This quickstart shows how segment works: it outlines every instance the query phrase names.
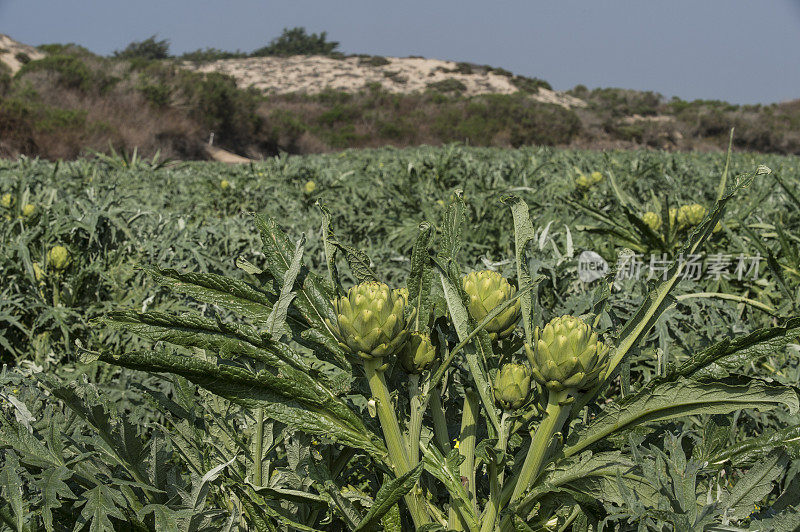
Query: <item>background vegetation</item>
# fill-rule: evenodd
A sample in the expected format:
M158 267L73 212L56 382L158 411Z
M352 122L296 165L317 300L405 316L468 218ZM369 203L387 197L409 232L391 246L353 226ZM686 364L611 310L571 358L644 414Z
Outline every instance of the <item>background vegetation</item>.
M327 91L317 95L292 94L268 95L237 87L232 78L219 74L197 74L178 68L178 61L201 62L250 56L316 54L344 57L325 34L307 34L303 28L293 28L251 54L207 49L171 57L168 42L154 36L115 52L112 57L100 57L77 45L43 45L47 58L28 62L14 77L0 70L0 156L30 155L53 159L71 159L97 151L121 150L186 159L206 159L204 145L213 131L217 145L256 159L280 153L315 153L362 147L435 145L458 141L479 146L515 147L526 145L569 146L583 148L647 148L712 151L726 148L729 128L737 127L736 148L785 154L800 154L800 102L757 106L740 106L714 101L669 100L655 93L615 89L588 89L579 85L569 93L588 102L588 107L569 109L533 101L525 96L550 86L542 80L512 75L501 69L459 63L455 70L464 73L489 70L511 78L521 91L512 95L462 96L463 87L455 78L430 85L424 93L394 95L374 85L353 93ZM379 65L386 58L364 55L359 60Z

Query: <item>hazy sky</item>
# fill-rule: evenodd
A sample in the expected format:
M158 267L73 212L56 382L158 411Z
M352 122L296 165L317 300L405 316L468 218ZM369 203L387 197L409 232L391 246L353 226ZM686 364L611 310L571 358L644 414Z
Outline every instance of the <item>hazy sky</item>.
M380 0L294 0L288 1L225 0L0 0L0 32L29 44L75 42L103 55L154 34L171 41L174 54L203 47L250 51L267 43L285 27L304 26L311 32L328 31L329 39L339 41L343 52L398 56L416 55L499 66L520 74L544 78L557 89L567 89L581 83L591 87L619 87L657 91L667 96L728 100L737 103L765 103L800 98L800 0L423 0L384 1Z

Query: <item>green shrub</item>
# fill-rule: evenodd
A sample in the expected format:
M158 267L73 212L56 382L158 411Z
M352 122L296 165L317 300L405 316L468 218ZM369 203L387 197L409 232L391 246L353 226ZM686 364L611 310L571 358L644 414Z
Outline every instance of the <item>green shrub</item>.
M513 76L510 80L513 85L520 91L534 94L538 92L541 87L548 90L552 90L551 86L547 81L536 78L532 78L521 76Z
M138 87L138 89L149 103L156 107L166 107L170 102L173 88L171 86L164 83L146 83Z
M31 60L30 56L27 53L23 52L17 52L19 53L15 54L15 59L18 61L23 65L29 63Z
M26 64L15 74L19 78L28 73L35 72L50 72L56 74L58 78L58 82L62 87L70 89L75 89L87 92L92 89L95 84L96 78L94 72L88 67L84 61L72 55L50 55L38 60L32 61Z
M246 53L237 50L236 52L230 52L214 48L205 48L182 54L179 58L185 61L189 61L197 63L205 63L219 60L232 59L247 57Z
M304 55L328 55L335 51L338 47L340 43L333 41L327 41L327 33L323 31L319 34L307 34L305 28L301 27L295 27L290 29L285 28L280 36L274 39L267 46L254 50L251 55L255 57L262 56L281 56Z
M114 57L121 59L132 59L137 58L153 60L158 60L170 58L169 49L170 44L168 40L156 40L156 36L154 35L147 39L137 42L132 42L124 49L113 53Z
M459 80L454 78L449 78L435 82L430 82L426 84L427 89L443 93L461 93L467 90L467 88L465 84Z
M389 60L382 56L373 56L367 55L365 56L360 56L358 63L361 66L370 66L377 67L384 66L391 63Z

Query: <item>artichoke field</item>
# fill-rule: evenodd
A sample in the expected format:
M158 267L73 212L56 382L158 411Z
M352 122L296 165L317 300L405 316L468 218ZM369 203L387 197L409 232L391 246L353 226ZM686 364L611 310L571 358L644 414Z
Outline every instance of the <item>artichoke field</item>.
M794 530L800 527L798 442L800 438L798 271L797 238L776 219L755 214L758 205L778 194L788 223L800 213L792 181L753 163L748 173L725 168L709 195L675 202L643 198L636 179L651 170L650 154L620 161L596 160L575 172L577 153L521 150L487 163L490 151L445 148L420 152L379 152L342 168L383 177L386 168L368 157L389 157L406 175L383 201L310 160L276 159L271 171L292 176L287 186L260 176L258 167L210 172L200 203L144 211L97 184L90 165L68 168L77 182L69 208L47 196L48 165L23 161L26 178L2 176L16 165L0 166L0 193L6 194L1 318L15 330L0 333L6 366L0 376L0 526L13 530L423 530L427 531ZM763 280L686 280L684 257L756 242L767 264ZM619 278L615 269L586 288L575 276L577 246L609 259L634 251L655 249L665 257L664 274L646 281ZM149 173L182 187L178 169L123 168L119 179ZM310 195L333 187L349 187L351 205L322 197L316 206ZM273 189L292 186L292 204L267 208ZM537 174L550 164L566 175L555 185ZM661 168L668 177L690 162L676 157ZM625 187L614 173L630 170ZM321 160L337 169L337 154ZM109 203L95 208L105 189ZM36 315L23 310L35 302Z

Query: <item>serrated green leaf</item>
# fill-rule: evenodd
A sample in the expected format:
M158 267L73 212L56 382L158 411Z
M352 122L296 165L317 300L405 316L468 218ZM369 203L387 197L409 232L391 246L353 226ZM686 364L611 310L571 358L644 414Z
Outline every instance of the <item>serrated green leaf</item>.
M520 289L531 284L530 267L526 255L529 242L535 239L535 232L533 228L527 203L523 200L515 196L511 196L503 201L510 205L514 222L515 244L515 251L518 285ZM521 317L527 343L532 344L532 335L534 322L533 301L530 290L526 290L520 297Z
M119 508L126 506L126 501L120 492L104 485L99 485L82 493L83 499L76 504L83 505L80 517L75 524L74 531L79 531L88 523L90 532L104 532L115 529L110 518L113 517L124 522L125 516Z
M0 472L0 486L5 497L5 499L10 505L14 515L15 525L18 532L23 530L24 517L23 504L23 486L22 481L18 473L19 465L19 460L14 452L4 452L4 465Z
M65 482L72 477L72 472L66 467L60 466L44 470L36 481L37 486L41 492L42 496L42 519L45 526L46 530L50 531L54 530L52 510L61 508L62 504L59 498L63 498L76 499L77 497Z
M419 233L412 249L411 266L411 272L407 281L410 305L416 309L413 327L414 331L419 331L427 325L426 321L430 312L430 292L433 273L431 268L428 250L433 240L433 228L427 221L419 225Z
M572 433L563 451L565 456L571 456L581 452L597 442L617 432L629 430L643 423L658 422L696 414L725 414L744 408L766 411L782 405L788 407L791 412L796 412L799 407L797 394L790 388L754 380L744 385L732 385L721 383L699 383L681 378L675 381L647 387L617 403L612 403L586 427Z
M772 451L764 460L754 466L738 480L729 494L722 503L726 515L738 519L744 518L751 514L756 504L764 499L773 490L773 483L779 480L785 472L788 462L788 457L782 450Z
M390 511L397 503L401 499L414 488L423 470L423 463L419 465L401 476L390 480L382 485L375 497L374 503L368 512L355 528L356 532L375 530L378 523L386 513Z
M279 338L284 327L286 320L290 303L295 296L293 290L296 279L300 269L305 243L305 234L296 244L290 265L285 274L279 297L267 319L265 326L267 332L276 337Z

